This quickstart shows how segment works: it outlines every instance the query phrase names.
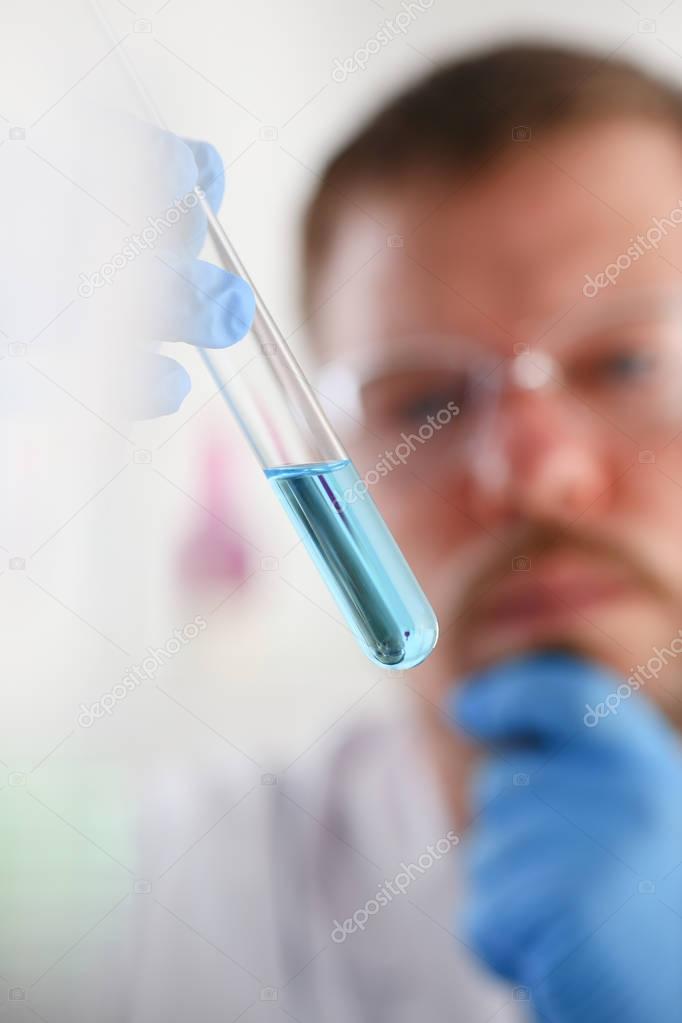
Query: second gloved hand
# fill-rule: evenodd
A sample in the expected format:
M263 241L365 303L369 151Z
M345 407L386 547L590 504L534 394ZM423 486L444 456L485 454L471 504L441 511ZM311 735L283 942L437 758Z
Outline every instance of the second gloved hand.
M678 735L646 697L634 693L621 699L615 712L594 720L586 711L606 701L623 681L591 664L568 656L549 654L528 657L490 668L453 694L449 711L462 729L485 745L488 752L480 767L473 795L474 820L468 836L469 900L458 922L459 933L496 974L529 989L535 1018L548 1023L669 1023L682 1017L682 757Z

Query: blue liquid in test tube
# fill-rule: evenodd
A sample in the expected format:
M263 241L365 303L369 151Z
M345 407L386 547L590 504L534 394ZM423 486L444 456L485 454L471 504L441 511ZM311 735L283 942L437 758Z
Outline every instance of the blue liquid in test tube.
M437 638L436 621L401 552L386 527L369 495L353 488L360 478L349 459L335 462L265 469L266 474L360 644L370 658L382 666L407 669L417 665L429 654Z

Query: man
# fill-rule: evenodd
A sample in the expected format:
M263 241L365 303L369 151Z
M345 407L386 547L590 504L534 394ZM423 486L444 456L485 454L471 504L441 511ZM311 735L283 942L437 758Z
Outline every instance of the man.
M392 101L330 162L308 211L305 228L305 304L323 370L318 387L364 478L439 615L442 631L436 653L404 682L415 692L410 725L355 734L333 755L324 786L307 762L297 798L307 814L282 806L277 893L290 977L281 1002L300 1019L635 1021L682 1019L682 763L678 733L682 718L682 543L682 229L682 94L622 62L545 46L511 46L449 64ZM454 400L459 412L441 427L436 414Z
M671 1022L682 1017L682 685L682 336L682 94L618 60L538 45L501 48L445 66L389 103L332 160L309 207L305 227L305 305L321 368L318 391L440 618L442 639L423 667L403 677L407 697L394 721L351 728L345 741L323 739L274 786L273 889L277 941L284 955L277 985L260 994L298 1021L602 1023ZM223 896L217 881L183 897L236 926L252 949L244 901ZM256 1011L245 994L243 1012Z

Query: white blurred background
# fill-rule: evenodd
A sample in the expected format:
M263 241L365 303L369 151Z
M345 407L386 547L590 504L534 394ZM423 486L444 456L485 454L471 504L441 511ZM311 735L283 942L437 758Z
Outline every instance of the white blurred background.
M249 0L248 4L213 0L102 0L114 34L109 38L87 5L79 0L3 0L0 40L0 169L5 223L0 321L0 396L7 410L1 450L6 494L0 514L0 587L3 627L3 685L0 691L0 757L4 778L0 797L6 882L1 893L3 917L15 921L0 937L0 1000L18 988L50 1019L59 986L88 967L91 946L84 936L106 916L101 932L114 947L128 923L113 911L128 898L136 879L161 876L219 817L194 798L191 780L207 767L230 782L225 806L263 787L359 715L381 713L402 695L401 676L379 671L364 660L191 348L173 353L192 372L193 390L178 414L119 431L88 397L89 379L69 350L80 298L62 251L67 244L77 272L96 268L82 224L115 252L126 232L103 197L79 179L74 155L88 149L82 118L99 105L137 107L120 53L134 61L169 126L179 134L213 141L226 160L228 185L221 218L296 354L310 366L298 293L299 217L328 156L361 118L400 85L444 57L488 41L520 36L575 40L635 57L678 78L682 73L682 10L678 0L574 0L558 3L436 0L416 15L408 31L369 57L367 67L336 81L332 72L405 7L397 0ZM78 715L199 614L208 626L101 719L84 728ZM161 815L149 848L142 855L135 841L137 822L151 803Z

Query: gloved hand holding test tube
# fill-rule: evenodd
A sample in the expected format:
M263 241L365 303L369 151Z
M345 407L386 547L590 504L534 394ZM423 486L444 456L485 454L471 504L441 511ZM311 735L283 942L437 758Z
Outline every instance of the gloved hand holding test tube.
M417 666L432 652L438 638L438 624L434 612L366 489L358 487L359 475L324 414L302 372L216 216L222 193L223 171L214 148L205 144L188 142L198 168L193 187L206 223L212 261L196 260L197 237L194 233L183 254L178 288L190 288L191 303L178 303L184 311L177 337L194 343L216 386L235 417L252 450L366 655L380 666L403 670ZM168 141L166 126L134 66L119 47L118 54L139 95L145 114ZM175 408L190 385L181 367L174 363L175 372L164 372L165 384L183 392ZM96 0L92 3L104 28L113 37L108 21ZM255 305L245 300L244 281L250 286Z

